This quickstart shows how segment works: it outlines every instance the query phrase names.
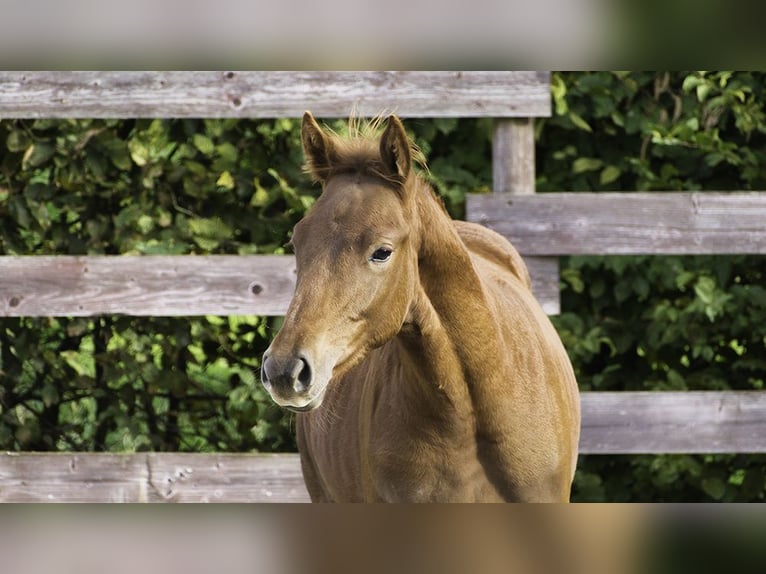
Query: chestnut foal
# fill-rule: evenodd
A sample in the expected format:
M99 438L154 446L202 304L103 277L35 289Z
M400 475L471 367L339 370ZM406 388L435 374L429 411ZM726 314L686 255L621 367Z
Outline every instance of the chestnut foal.
M580 424L579 395L571 364L557 333L531 293L529 275L519 253L501 236L476 224L451 220L429 185L413 168L413 147L398 117L390 115L379 138L360 129L345 138L324 132L308 111L302 119L302 142L309 174L323 185L323 193L293 233L297 265L297 286L283 326L262 359L262 381L276 403L297 412L296 428L304 478L313 501L567 501L576 464Z

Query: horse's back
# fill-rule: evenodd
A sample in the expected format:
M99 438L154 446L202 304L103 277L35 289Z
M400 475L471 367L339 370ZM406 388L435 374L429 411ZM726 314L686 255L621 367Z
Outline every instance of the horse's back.
M457 231L467 248L474 256L478 256L512 273L527 289L531 291L531 280L526 265L518 252L509 241L499 234L478 224L456 220L454 224Z

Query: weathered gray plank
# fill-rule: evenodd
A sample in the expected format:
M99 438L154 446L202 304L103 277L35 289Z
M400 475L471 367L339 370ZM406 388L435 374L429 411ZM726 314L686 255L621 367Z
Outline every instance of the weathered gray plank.
M308 498L301 471L298 456L290 454L276 455L249 455L241 454L191 455L178 453L147 454L150 492L164 501L183 502L306 502Z
M706 192L684 193L659 192L655 193L547 193L530 196L512 196L497 194L473 195L467 199L467 219L484 224L510 239L521 253L528 255L607 254L749 254L766 253L766 193L752 192Z
M120 314L138 316L263 315L284 315L293 294L295 285L295 262L292 256L261 255L247 256L0 256L0 316L24 317L57 316L90 316L102 314ZM529 261L530 272L539 299L549 313L556 312L558 298L557 261Z
M101 118L162 117L232 117L249 118L298 117L308 108L317 116L346 118L353 109L362 116L370 116L393 110L404 117L537 117L550 115L549 73L543 72L464 71L346 72L239 71L221 72L143 71L137 72L7 72L0 72L0 118L86 117Z
M246 315L281 315L286 309L294 291L295 275L294 257L286 256L48 256L0 257L0 316L89 316L99 314L122 314L140 316Z
M683 392L587 392L582 394L582 433L580 447L582 454L701 453L766 453L766 391L688 391Z
M297 455L158 453L121 454L93 453L6 453L0 456L0 502L300 502L308 500ZM581 395L583 418L580 452L585 454L734 453L766 453L766 391L689 392L586 392Z
M6 453L0 456L0 502L304 502L308 500L297 455L160 453L118 454L100 453Z

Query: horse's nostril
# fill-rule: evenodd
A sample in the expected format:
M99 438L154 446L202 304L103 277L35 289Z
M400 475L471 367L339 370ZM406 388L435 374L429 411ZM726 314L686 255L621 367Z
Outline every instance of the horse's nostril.
M313 374L308 360L300 356L281 359L267 354L263 356L261 367L261 380L263 385L272 396L277 395L287 397L294 393L301 394L305 393L312 383Z
M261 364L261 380L262 384L266 387L270 387L270 378L268 372L267 363L269 359L265 354Z
M297 392L301 392L306 390L310 386L312 378L312 372L307 360L303 358L299 358L294 373L294 387Z
M269 384L268 376L267 376L265 367L263 364L260 371L261 381L264 386L268 386Z

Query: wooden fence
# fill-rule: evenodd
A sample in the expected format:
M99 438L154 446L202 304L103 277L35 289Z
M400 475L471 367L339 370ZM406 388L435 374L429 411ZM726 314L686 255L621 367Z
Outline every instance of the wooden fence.
M231 454L140 453L135 454L87 453L7 453L0 456L0 502L293 502L308 501L308 495L303 484L298 457L293 454ZM584 454L764 452L764 426L766 419L766 398L762 392L589 392L582 395L583 423L580 449Z
M468 197L467 218L484 224L511 238L529 265L536 295L548 313L559 312L558 256L570 254L649 254L766 253L766 193L704 193L534 194L534 118L550 115L549 77L545 72L0 72L0 118L75 117L299 117L306 108L323 117L344 117L354 108L361 116L392 110L404 117L495 117L493 144L493 193ZM284 313L294 288L294 259L289 256L188 256L0 256L0 316L87 316L107 314L172 316L252 314L277 315ZM307 501L296 455L154 453L150 454L10 453L0 456L0 501ZM582 454L766 452L766 392L583 392Z

